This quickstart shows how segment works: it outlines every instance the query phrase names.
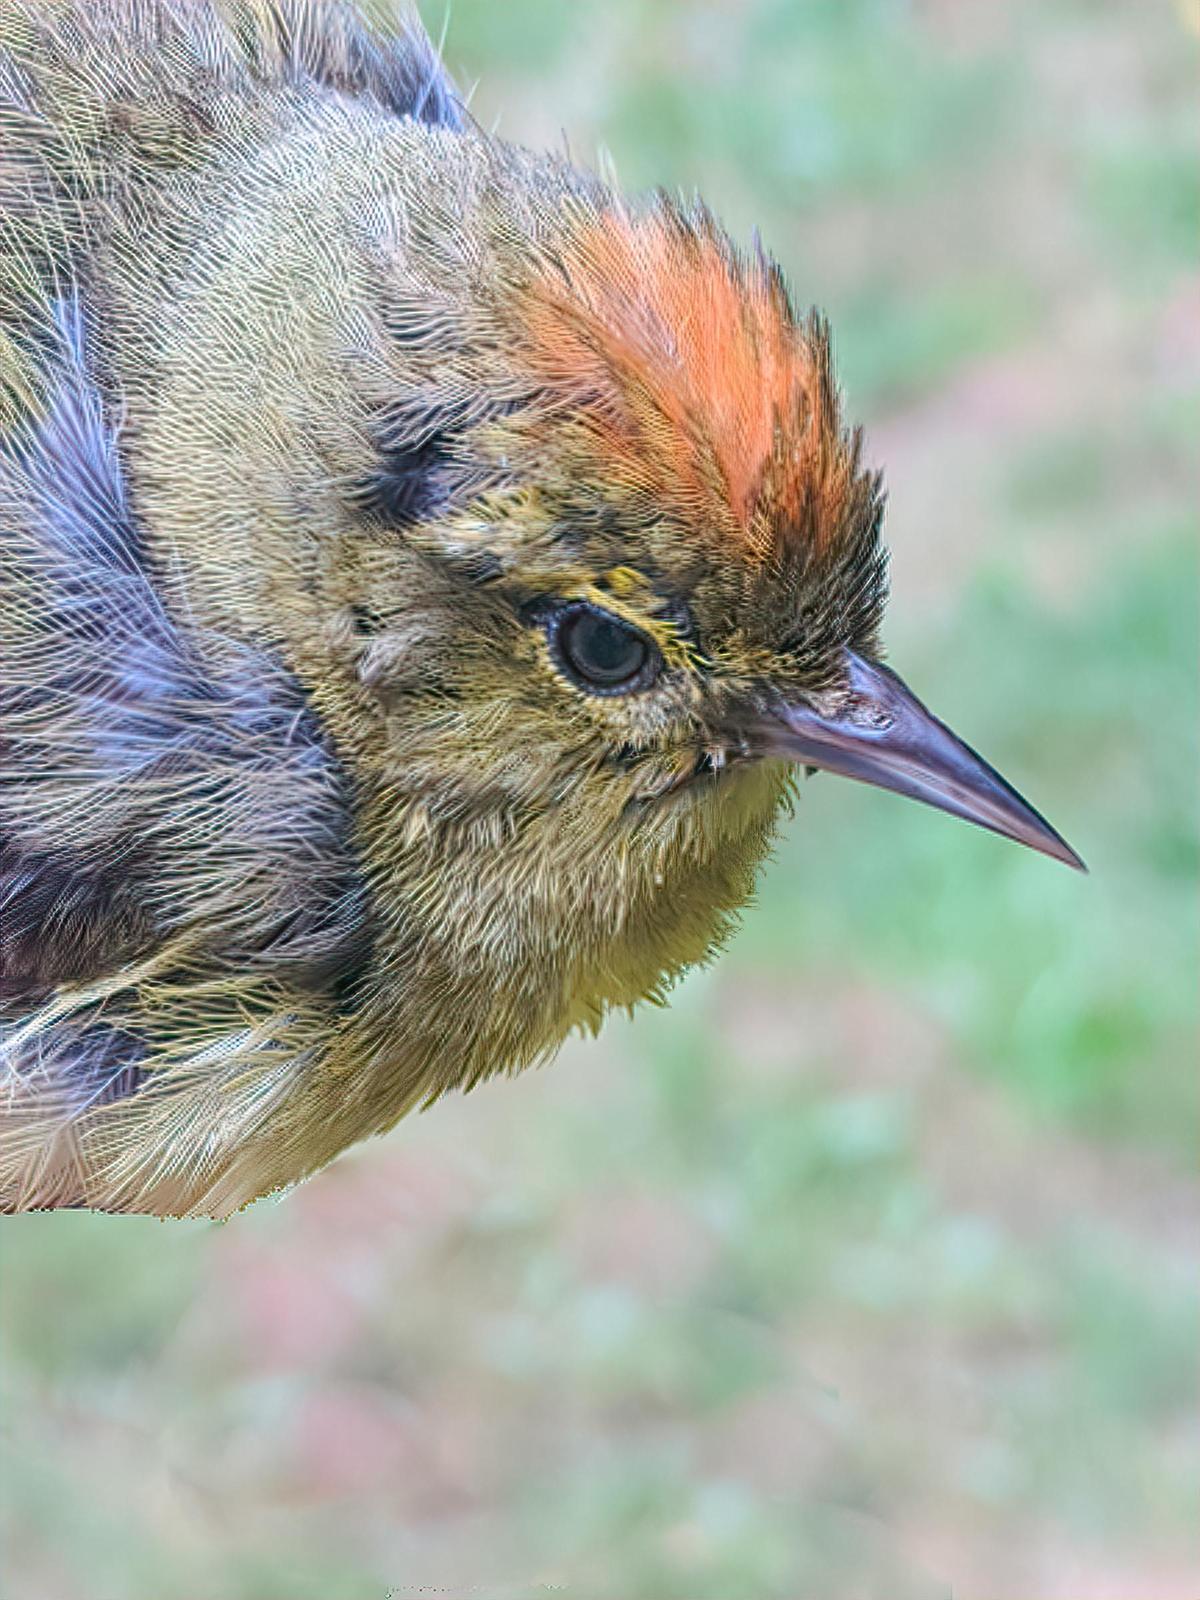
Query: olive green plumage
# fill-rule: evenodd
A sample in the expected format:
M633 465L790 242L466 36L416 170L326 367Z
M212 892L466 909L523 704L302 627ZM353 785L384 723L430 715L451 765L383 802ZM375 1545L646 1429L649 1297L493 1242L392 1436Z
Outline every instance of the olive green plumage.
M747 752L727 726L762 691L837 700L840 650L873 651L883 594L878 487L839 424L823 327L794 318L774 267L738 254L707 215L657 199L631 206L590 174L488 137L469 122L414 20L378 29L350 5L274 0L0 0L0 863L4 1110L0 1199L11 1208L69 1204L219 1216L306 1173L445 1090L545 1059L569 1030L652 996L718 947L750 893L790 788L788 761ZM635 691L588 675L639 669Z

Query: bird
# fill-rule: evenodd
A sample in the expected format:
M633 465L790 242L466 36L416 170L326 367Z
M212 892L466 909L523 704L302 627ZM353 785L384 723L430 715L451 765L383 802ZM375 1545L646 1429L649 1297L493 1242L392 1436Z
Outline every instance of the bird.
M888 585L882 478L843 412L826 319L801 307L760 239L739 246L699 198L624 194L610 172L516 146L477 125L414 10L315 0L2 0L0 21L0 1207L226 1218L452 1091L547 1061L567 1035L667 993L729 940L806 773L823 770L910 796L1080 868L1066 841L884 664L881 630Z

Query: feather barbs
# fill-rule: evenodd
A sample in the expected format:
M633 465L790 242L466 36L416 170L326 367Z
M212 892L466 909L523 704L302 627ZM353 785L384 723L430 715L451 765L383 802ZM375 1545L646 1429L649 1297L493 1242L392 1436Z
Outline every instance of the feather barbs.
M664 202L641 215L618 209L573 220L561 245L541 262L516 296L526 362L540 388L581 425L597 469L611 483L627 485L717 531L750 558L763 561L797 538L823 550L839 537L859 474L856 441L842 431L827 328L818 318L797 319L777 268L763 256L743 257L705 214L693 219Z

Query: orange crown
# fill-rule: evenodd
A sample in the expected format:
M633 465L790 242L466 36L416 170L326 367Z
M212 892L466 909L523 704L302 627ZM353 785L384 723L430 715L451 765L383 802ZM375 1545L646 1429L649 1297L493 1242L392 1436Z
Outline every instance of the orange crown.
M691 221L665 204L640 217L616 210L573 227L557 255L524 286L520 311L526 359L539 382L579 417L603 475L721 531L759 560L798 537L824 549L839 536L860 483L857 439L842 432L826 327L816 316L798 324L778 270L762 256L745 260L706 216Z

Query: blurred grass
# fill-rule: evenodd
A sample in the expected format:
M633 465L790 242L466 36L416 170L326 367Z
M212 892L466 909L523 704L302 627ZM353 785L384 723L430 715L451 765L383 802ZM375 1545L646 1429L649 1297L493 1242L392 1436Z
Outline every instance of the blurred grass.
M531 143L611 148L625 183L698 186L744 237L758 223L797 289L833 315L848 396L891 483L892 652L916 688L1058 821L1093 866L1087 880L903 803L821 777L809 783L743 932L723 962L682 986L670 1010L618 1024L547 1071L448 1102L291 1195L222 1227L61 1215L0 1224L5 1592L26 1600L305 1600L418 1591L521 1597L561 1583L573 1600L939 1596L1170 1600L1193 1596L1198 1563L1196 1048L1197 894L1196 464L1200 209L1193 102L1197 49L1182 7L931 0L454 0L445 48L483 123Z

